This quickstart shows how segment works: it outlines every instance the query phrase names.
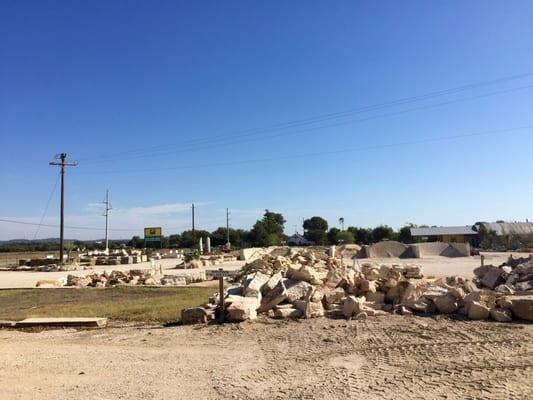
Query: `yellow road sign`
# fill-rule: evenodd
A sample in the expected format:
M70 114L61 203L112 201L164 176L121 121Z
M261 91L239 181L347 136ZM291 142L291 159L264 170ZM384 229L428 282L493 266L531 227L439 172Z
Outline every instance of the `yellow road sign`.
M161 237L162 235L162 228L160 227L146 227L148 228L144 228L144 236L145 238L156 237Z

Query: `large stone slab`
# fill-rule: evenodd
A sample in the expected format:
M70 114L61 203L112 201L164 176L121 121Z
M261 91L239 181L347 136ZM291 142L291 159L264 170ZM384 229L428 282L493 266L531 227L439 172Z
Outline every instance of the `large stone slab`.
M483 276L480 281L482 285L490 289L493 289L500 283L501 279L502 271L500 268L494 267L489 267L487 271Z
M533 321L533 295L526 295L522 296L506 296L506 301L510 302L510 309L512 313L515 317L529 321Z
M58 318L27 318L21 321L16 321L15 327L62 327L76 327L99 328L105 327L107 323L107 318L81 318L75 317L71 318L63 317Z

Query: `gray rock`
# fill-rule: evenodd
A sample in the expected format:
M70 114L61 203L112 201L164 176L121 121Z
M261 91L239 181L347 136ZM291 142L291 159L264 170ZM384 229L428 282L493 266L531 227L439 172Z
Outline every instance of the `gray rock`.
M500 322L508 322L512 321L512 316L510 311L508 310L503 309L499 308L494 308L490 310L490 315L493 320Z
M274 311L274 318L284 319L289 318L298 318L302 317L303 314L301 310L291 307L289 308L276 308Z
M468 318L469 318L473 320L484 320L488 318L490 313L490 312L489 308L482 304L475 301L473 302L468 304L467 306L468 314Z
M207 310L201 307L194 307L190 308L186 308L181 311L181 320L184 325L196 324L203 323L207 323L209 319L208 312Z
M529 321L533 321L533 295L525 295L521 296L507 296L506 300L510 302L510 309L512 313L515 317Z
M483 276L480 281L482 285L490 289L494 289L500 282L501 280L502 270L496 267L490 266L488 270Z
M264 312L270 310L287 299L287 290L282 279L278 283L275 288L270 291L262 298L260 306L258 312Z
M449 314L456 312L458 308L458 304L456 298L449 294L444 295L440 296L434 298L433 301L437 309L440 313Z

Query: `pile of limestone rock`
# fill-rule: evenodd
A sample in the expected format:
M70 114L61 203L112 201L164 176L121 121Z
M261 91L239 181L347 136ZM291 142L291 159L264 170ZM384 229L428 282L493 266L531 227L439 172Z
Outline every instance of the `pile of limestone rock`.
M206 279L205 274L189 274L185 276L165 275L159 271L153 270L138 270L102 272L96 272L86 276L82 276L68 275L66 283L66 286L83 287L109 287L119 285L136 285L159 286L183 286L193 282L198 282Z
M274 318L311 318L325 315L359 319L390 313L407 314L458 314L474 320L491 319L502 322L510 321L514 318L533 320L533 296L514 296L477 286L475 282L456 275L440 279L424 278L421 266L412 264L395 264L357 263L347 266L339 259L326 256L317 257L314 253L305 251L284 256L265 255L245 265L235 279L237 284L227 289L223 295L227 321L255 320L258 314L265 314ZM213 305L221 301L217 293L211 300L211 305L202 308L187 309L182 312L183 323L203 322L212 318ZM512 271L530 270L517 264Z
M510 257L507 262L499 266L487 265L476 268L473 273L477 276L475 280L478 286L493 290L500 293L509 294L513 294L516 292L533 291L533 258L531 255L526 258L516 258Z

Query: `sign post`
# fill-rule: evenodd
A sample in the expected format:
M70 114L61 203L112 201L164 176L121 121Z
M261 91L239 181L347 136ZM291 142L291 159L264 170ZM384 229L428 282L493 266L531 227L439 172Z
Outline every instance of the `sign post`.
M148 247L147 244L150 243L159 243L159 246L161 249L162 245L162 228L160 227L148 227L144 229L145 246Z
M219 298L220 318L221 322L223 323L225 319L225 315L224 294L224 278L221 274L219 277ZM223 271L221 267L218 271Z
M231 277L235 275L237 271L228 271L221 268L217 270L206 270L206 275L210 275L215 278L219 278L219 313L220 321L224 323L225 317L224 292L224 277Z

